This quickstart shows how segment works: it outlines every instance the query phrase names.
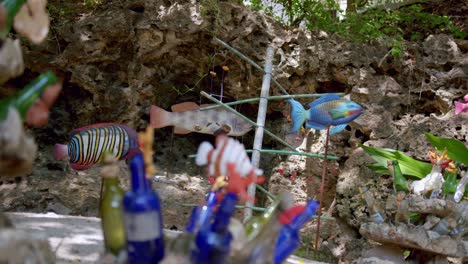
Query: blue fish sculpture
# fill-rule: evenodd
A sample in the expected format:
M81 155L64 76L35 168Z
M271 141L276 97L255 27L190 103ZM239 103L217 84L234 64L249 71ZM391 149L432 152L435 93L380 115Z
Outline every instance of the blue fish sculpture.
M335 94L327 94L315 100L309 104L310 109L306 110L304 108L301 104L293 99L286 100L291 106L291 117L293 126L289 133L295 133L300 129L304 122L306 122L306 127L318 130L326 129L328 125L332 126L329 133L332 135L339 133L345 129L346 125L361 115L364 109L358 104L352 101L343 99Z

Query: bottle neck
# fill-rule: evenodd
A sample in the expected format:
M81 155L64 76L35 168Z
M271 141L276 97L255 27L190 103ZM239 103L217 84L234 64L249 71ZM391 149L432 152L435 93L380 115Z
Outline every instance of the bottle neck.
M131 160L130 164L131 172L131 188L133 192L146 192L151 191L151 185L150 181L146 178L145 171L145 166L143 157L141 153L137 153Z
M104 178L104 185L105 187L118 186L119 184L119 179L116 177L108 177Z

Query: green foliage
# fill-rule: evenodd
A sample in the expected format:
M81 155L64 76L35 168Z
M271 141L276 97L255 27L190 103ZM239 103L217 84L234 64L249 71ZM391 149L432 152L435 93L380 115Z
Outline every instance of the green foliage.
M70 21L83 14L91 11L95 9L100 5L104 4L105 0L88 0L78 1L56 0L49 0L47 5L47 9L51 20L52 27L56 28L60 28L65 23Z
M430 163L428 163L416 160L397 150L365 146L361 144L359 144L366 152L372 156L376 163L368 166L371 169L379 173L388 174L390 173L387 168L387 161L398 160L401 170L404 175L410 175L418 178L422 178L426 176L430 172L432 167Z
M448 157L454 161L462 163L468 166L468 149L462 142L455 139L449 138L441 138L433 135L429 133L425 132L426 136L431 143L433 145L441 151L447 148L447 153Z
M91 8L96 8L96 7L104 2L103 0L84 0L84 3L86 7Z
M368 7L367 11L359 13L355 12L348 12L342 21L337 18L337 13L344 13L339 8L336 0L272 0L271 3L283 6L284 8L278 16L278 11L274 12L272 4L263 4L261 0L251 0L250 5L252 9L264 12L273 16L280 21L289 26L299 26L302 22L309 30L322 30L341 35L353 41L360 42L376 39L390 39L392 44L391 51L392 56L397 57L402 56L404 49L401 42L404 40L419 40L435 32L451 33L454 37L463 39L467 38L467 33L462 31L454 25L448 16L441 16L430 13L424 11L422 5L416 4L393 10L381 8L369 8L369 4L366 5L367 1L354 1L348 0L348 4L354 2L356 7ZM387 1L388 4L397 1Z
M314 247L315 235L309 234L303 234L305 235L301 235L301 245L297 248L293 254L296 256L312 260L317 261L328 263L337 263L338 260L337 260L329 250L320 250L316 252L315 253Z
M207 18L211 18L212 22L212 25L211 34L215 36L217 33L218 29L222 26L221 11L219 7L218 2L217 0L201 0L200 2L201 10L201 14L202 16Z
M445 181L443 185L442 192L445 195L449 194L453 194L456 192L457 180L457 173L455 172L445 172Z
M421 214L419 213L414 212L410 212L408 216L410 221L410 223L414 224L415 225L416 225L420 222L421 218Z

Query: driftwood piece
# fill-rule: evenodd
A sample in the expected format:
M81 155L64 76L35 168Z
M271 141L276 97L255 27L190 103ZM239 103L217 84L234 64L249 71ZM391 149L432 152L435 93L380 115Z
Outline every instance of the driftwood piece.
M361 225L359 232L367 238L384 244L393 244L401 247L414 248L429 252L446 256L468 258L468 242L466 241L454 239L449 236L441 236L436 232L425 230L423 226L410 227L401 223L397 226L386 223L375 223L369 222Z

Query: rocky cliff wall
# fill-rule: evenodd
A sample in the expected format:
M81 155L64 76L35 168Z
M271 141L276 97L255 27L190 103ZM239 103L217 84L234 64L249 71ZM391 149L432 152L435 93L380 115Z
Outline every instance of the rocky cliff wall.
M94 123L111 121L125 123L139 129L146 128L150 104L156 104L167 109L174 103L191 100L201 102L200 91L218 94L223 84L224 95L233 100L259 96L262 76L256 69L212 40L214 36L225 41L262 66L267 45L275 46L274 76L290 94L324 92L343 92L366 108L366 112L352 124L351 129L331 138L331 153L343 157L340 161L332 164L327 188L329 196L325 204L326 209L336 195L337 215L352 227L358 227L366 209L359 200L357 186L369 184L383 188L382 195L391 187L388 181L365 168L372 160L353 144L359 142L370 145L398 149L420 159L425 159L429 145L422 133L426 131L444 137L454 137L464 142L468 140L468 114L454 116L453 100L458 99L468 92L468 41L456 41L447 35L432 35L420 42L405 43L405 54L397 59L388 54L391 47L383 41L366 44L355 44L328 33L285 28L271 18L256 13L240 5L227 2L193 1L110 1L90 14L55 28L48 42L40 46L23 45L26 66L31 74L51 68L61 73L65 80L63 91L53 108L49 125L45 129L33 131L38 138L41 153L37 165L43 175L55 169L51 182L57 181L64 191L50 190L35 191L27 195L48 197L41 201L73 207L67 212L88 214L95 209L78 209L90 201L95 204L95 182L73 178L74 191L66 190L70 184L58 174L64 170L64 164L52 161L49 154L54 143L66 141L70 129ZM291 157L283 159L263 155L262 163L271 176L269 189L274 192L285 189L294 190L300 202L305 200L306 177L320 177L320 161ZM170 143L171 129L156 130L155 158L158 166L191 176L203 174L187 157L188 153L193 154L201 140L212 138L195 134L174 137L173 148ZM280 115L269 112L267 126L280 134L288 129L289 123ZM308 144L308 149L314 152L323 151L323 134L315 141ZM209 71L218 69L222 66L229 66L229 71L223 79L209 75ZM256 119L256 104L241 106L241 112ZM26 209L32 206L11 202L7 210ZM282 148L266 136L264 146ZM247 146L251 144L252 136L245 136L242 140ZM187 191L187 182L177 184L176 188ZM174 225L184 224L185 220L174 218ZM92 188L92 195L80 190L84 187ZM280 94L279 90L272 86L272 94ZM291 181L291 175L297 175L299 180ZM75 203L66 202L75 199Z

